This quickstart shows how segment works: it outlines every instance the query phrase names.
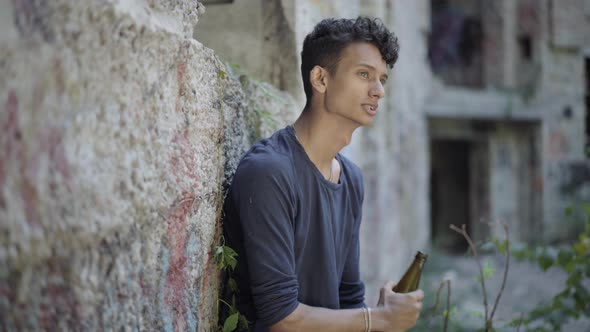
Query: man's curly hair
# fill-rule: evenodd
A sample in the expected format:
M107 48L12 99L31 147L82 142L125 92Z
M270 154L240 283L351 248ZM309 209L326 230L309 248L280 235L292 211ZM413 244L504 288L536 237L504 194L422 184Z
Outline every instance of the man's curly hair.
M341 54L345 47L354 42L367 42L372 44L378 48L384 61L392 69L398 58L399 48L398 40L396 36L386 28L381 20L377 18L373 19L360 16L355 19L325 19L318 23L312 32L305 37L301 54L301 71L304 88L308 104L310 102L312 94L311 84L309 80L310 73L314 66L318 65L328 69L333 75L341 58Z

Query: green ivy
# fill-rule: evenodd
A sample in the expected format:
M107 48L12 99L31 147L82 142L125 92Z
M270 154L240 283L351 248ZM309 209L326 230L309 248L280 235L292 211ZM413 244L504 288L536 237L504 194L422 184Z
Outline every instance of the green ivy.
M514 320L510 323L511 327L521 325L529 331L561 331L562 326L571 320L583 317L590 318L590 291L586 286L590 277L590 204L582 204L585 215L585 229L574 243L563 248L547 247L541 247L531 248L527 246L511 252L514 257L521 260L527 259L537 263L541 269L545 271L551 268L559 268L568 275L563 290L553 297L550 302L540 305L522 318ZM573 210L569 209L565 213L570 216Z
M236 257L238 256L234 250L228 246L224 244L216 247L215 253L215 257L220 269L223 270L228 270L233 271L237 265L237 261Z
M223 326L219 328L220 331L225 332L230 332L238 330L248 330L250 322L237 309L235 305L235 294L239 292L235 279L231 276L236 267L238 254L233 249L226 245L223 236L221 239L221 244L215 248L215 259L220 269L221 270L227 272L230 277L228 278L227 285L232 293L232 305L219 298L219 302L227 306L229 310L229 315L225 320Z

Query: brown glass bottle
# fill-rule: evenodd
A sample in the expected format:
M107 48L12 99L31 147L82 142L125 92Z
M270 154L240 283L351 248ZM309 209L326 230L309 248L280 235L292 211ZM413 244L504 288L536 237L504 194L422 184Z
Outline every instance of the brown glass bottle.
M397 293L406 293L414 291L418 289L422 270L427 258L427 255L422 253L423 252L418 251L416 255L414 260L401 279L395 287L393 287L393 291Z

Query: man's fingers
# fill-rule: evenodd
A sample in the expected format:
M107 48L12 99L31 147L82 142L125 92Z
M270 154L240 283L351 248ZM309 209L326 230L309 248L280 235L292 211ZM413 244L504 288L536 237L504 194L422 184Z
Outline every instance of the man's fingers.
M383 287L383 288L388 290L391 291L392 291L393 287L397 284L396 283L390 280L388 281L387 281Z
M409 293L410 294L418 301L422 301L424 298L424 292L420 289L417 290L413 292Z

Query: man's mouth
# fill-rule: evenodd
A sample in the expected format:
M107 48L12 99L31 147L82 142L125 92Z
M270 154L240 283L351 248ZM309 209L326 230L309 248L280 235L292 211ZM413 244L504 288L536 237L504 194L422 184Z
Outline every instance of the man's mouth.
M364 107L365 111L371 115L375 115L377 112L378 105L370 104L363 104L363 109Z

